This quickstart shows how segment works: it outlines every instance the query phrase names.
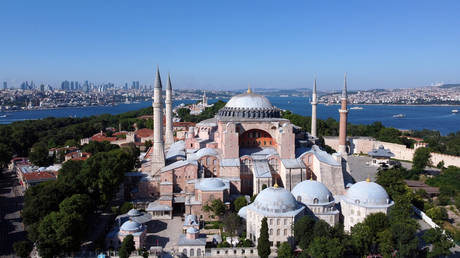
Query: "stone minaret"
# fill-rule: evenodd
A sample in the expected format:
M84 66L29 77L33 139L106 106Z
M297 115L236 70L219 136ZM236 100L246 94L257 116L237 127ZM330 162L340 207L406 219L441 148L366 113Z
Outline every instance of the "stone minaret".
M347 122L347 116L348 112L347 107L347 78L345 73L344 80L344 87L342 91L341 102L341 108L339 109L340 117L339 139L339 143L338 152L343 156L347 156L346 145Z
M166 90L165 111L166 120L165 139L165 145L167 148L173 144L174 142L173 128L172 113L172 89L171 82L169 74L168 75L168 82Z
M154 128L153 151L151 158L152 174L155 175L159 172L159 170L165 166L165 158L163 141L162 132L162 115L163 117L162 110L162 87L160 75L158 66L157 68L156 77L154 88L153 116L154 123L153 124Z
M314 84L312 95L312 101L311 103L312 107L311 126L311 135L316 138L317 136L317 102L317 96L316 83L316 79L315 77Z
M205 107L207 107L208 103L208 100L206 95L206 91L204 91L202 99L202 105Z

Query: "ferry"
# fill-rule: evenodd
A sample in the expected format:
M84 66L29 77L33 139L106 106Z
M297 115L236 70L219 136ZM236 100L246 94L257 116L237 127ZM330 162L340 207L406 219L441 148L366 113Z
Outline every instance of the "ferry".
M450 111L453 113L458 113L460 111L458 109L454 109Z
M392 116L394 117L392 118L403 118L406 116L403 114L397 114Z
M363 110L363 107L356 106L358 107L352 107L349 109L354 110Z
M6 118L8 116L4 114L5 115L0 115L0 118Z

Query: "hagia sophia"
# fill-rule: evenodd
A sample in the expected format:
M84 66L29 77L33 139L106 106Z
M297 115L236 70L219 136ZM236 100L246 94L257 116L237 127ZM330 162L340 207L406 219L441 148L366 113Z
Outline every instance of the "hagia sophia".
M292 224L301 217L306 215L321 219L332 225L342 222L347 233L357 223L362 222L368 214L378 212L387 213L393 204L383 187L369 180L355 183L344 181L347 170L347 142L346 131L348 110L347 105L347 82L345 77L341 100L340 115L339 146L336 153L330 154L323 150L317 145L316 118L317 102L316 79L314 85L312 99L312 127L310 133L306 133L286 119L282 118L282 111L276 107L265 97L253 92L250 88L244 93L232 97L226 104L213 118L202 121L189 129L184 140L175 141L173 133L172 88L169 76L166 89L165 109L163 112L162 84L159 72L157 69L154 91L153 111L154 117L153 147L147 152L147 165L143 166L142 177L138 183L138 190L135 197L140 200L147 200L148 204L145 210L155 219L169 219L176 215L193 216L201 220L208 220L209 216L202 208L212 200L219 199L228 205L240 195L250 196L257 195L254 201L240 210L238 214L246 223L247 237L257 244L262 218L267 217L270 240L273 246L287 241L293 242ZM199 229L189 229L186 234L199 237ZM163 113L166 120L163 128Z

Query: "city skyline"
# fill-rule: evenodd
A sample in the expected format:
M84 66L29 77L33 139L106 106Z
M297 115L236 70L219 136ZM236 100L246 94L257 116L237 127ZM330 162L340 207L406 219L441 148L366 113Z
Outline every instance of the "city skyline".
M409 88L425 86L440 82L458 83L459 60L460 54L455 44L460 39L459 24L455 13L460 4L451 0L438 3L423 1L372 3L363 2L329 4L294 2L289 5L266 1L219 3L208 1L189 3L158 3L142 2L132 6L114 1L109 4L88 2L69 3L49 2L2 2L0 6L4 12L0 19L4 39L0 44L0 81L6 81L9 87L18 87L24 81L33 81L38 85L42 83L58 86L63 81L113 82L117 85L138 81L143 85L153 85L154 70L157 64L164 75L169 71L177 88L230 89L243 89L249 84L256 88L312 88L314 76L318 77L318 90L340 90L344 71L349 73L349 90L380 88Z

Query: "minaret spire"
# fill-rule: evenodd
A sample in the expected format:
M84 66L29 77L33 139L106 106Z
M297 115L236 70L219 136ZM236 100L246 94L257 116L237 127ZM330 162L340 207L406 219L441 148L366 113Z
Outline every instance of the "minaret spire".
M341 102L341 107L339 111L340 115L339 139L339 143L338 152L344 157L348 156L347 155L346 139L347 125L347 116L348 112L347 105L347 76L345 72L344 79L344 86L342 91Z
M166 123L165 136L165 145L167 148L173 144L174 142L173 128L172 113L172 87L171 82L170 75L168 72L168 79L166 91L165 108Z
M311 101L312 108L311 127L311 136L315 137L316 139L317 135L317 112L317 81L315 76L313 89L312 96L312 103Z
M157 67L156 76L154 88L153 107L153 120L154 129L153 127L154 132L153 141L153 152L151 158L151 167L152 175L156 175L160 169L164 167L165 163L164 147L163 143L162 128L163 124L162 123L162 87L160 74L158 65Z

